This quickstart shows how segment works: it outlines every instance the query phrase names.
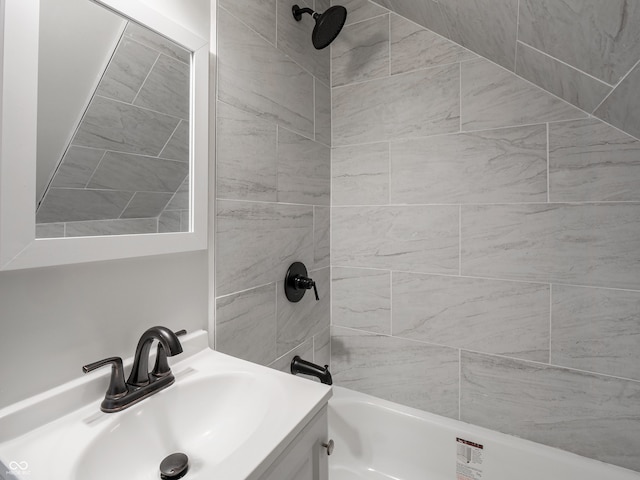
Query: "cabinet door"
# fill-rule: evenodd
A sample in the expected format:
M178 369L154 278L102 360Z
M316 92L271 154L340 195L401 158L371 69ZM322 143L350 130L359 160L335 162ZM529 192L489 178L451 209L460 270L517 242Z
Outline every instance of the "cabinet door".
M282 455L278 458L260 480L328 480L328 459L327 450L321 445L328 441L328 429L326 409L323 409L292 442Z

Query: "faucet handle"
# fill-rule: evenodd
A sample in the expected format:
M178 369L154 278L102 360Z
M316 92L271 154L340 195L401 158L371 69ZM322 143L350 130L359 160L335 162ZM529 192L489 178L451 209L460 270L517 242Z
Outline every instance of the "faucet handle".
M82 367L83 372L87 373L104 366L111 365L112 369L110 382L106 394L105 399L112 399L121 397L128 392L124 379L124 371L122 359L119 357L111 357L86 365Z
M171 373L170 367L168 363L168 357L161 343L158 343L157 349L156 360L154 367L150 375L157 377L163 377ZM187 331L183 329L176 332L175 331L175 335L179 337L185 335L186 335Z
M316 301L319 301L319 297L316 282L307 276L308 274L307 270L304 264L300 262L293 262L290 266L285 276L284 284L285 294L287 299L292 302L299 302L303 297L306 291L307 290L313 288L314 290Z

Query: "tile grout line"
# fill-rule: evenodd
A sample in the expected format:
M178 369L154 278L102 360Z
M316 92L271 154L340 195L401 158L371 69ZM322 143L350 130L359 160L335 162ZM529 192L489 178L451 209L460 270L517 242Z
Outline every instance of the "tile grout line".
M392 175L392 157L391 142L387 142L388 160L387 164L388 169L387 182L387 205L392 205L392 181L391 183Z
M466 47L456 42L450 38L445 35L441 34L422 25L415 21L397 13L395 11L389 10L389 12L395 15L400 17L404 20L411 23L416 26L423 30L425 30L464 50L480 57L480 55ZM435 3L438 3L438 9L443 18L446 16L440 8L440 4L437 0ZM374 4L379 6L385 8L378 4L374 2ZM449 35L453 36L450 31L449 31ZM446 29L449 30L448 28L445 24Z
M605 125L610 128L615 130L621 134L625 135L631 139L635 142L640 142L640 135L637 137L621 129L621 128L611 124L592 114L587 118L581 120L586 120L597 121ZM548 122L551 123L561 123L559 120L554 122Z
M477 60L483 57L475 57L473 58L461 59L449 61L433 65L399 72L390 74L390 77L396 77L400 75L414 73L430 69L441 67L450 67L457 64L462 64L472 62ZM365 80L348 84L342 85L340 86L350 86L354 84L358 84L382 78L389 78L387 77L372 78L374 79Z
M548 345L549 351L549 364L552 364L552 347L551 349L552 343L552 308L553 288L553 284L550 284L549 287L549 347Z
M497 353L488 353L477 350L470 350L465 348L463 351L480 355L481 355L519 362L528 363L539 366L543 368L551 368L600 377L609 378L640 384L640 379L635 379L627 377L622 377L615 375L611 375L607 373L594 372L589 370L583 370L578 368L570 367L563 365L555 365L550 363L546 363L535 360L531 360L515 357L511 357ZM442 345L446 347L448 345Z
M430 203L426 202L418 203L394 203L388 204L384 203L378 204L337 204L333 207L340 208L374 208L391 207L395 208L402 207L424 207L467 206L548 206L552 205L559 206L565 206L624 205L640 205L640 200L628 200L622 201L618 200L608 201L603 201L599 200L593 201L558 201L548 202L545 200L522 202L491 202L487 203L481 202L457 202L453 201L440 203L436 202ZM227 198L220 198L221 200L240 201L260 203L274 203L266 201L257 201ZM308 204L295 204L298 205L310 205Z
M388 15L395 12L393 12L389 10L385 12L380 14L377 14L374 16L351 23L345 24L344 27L349 27L372 20L377 19L386 15ZM378 5L382 8L385 8L380 5Z
M101 165L109 150L105 150L97 165L96 166L91 175L87 181L83 189L87 189L89 184L90 184L100 166Z
M522 283L532 285L548 286L552 283L548 281L522 280L510 278L452 274L403 270L375 267L369 267L346 265L341 265L332 265L333 268L339 268L355 270L363 270L385 272L392 271L396 273L402 273L420 276L453 278L468 279L483 280L495 282L499 282ZM640 289L630 289L579 284L565 283L554 281L552 282L556 285L566 286L576 288L594 289L612 291L621 291L635 293L640 293Z
M510 361L519 362L536 365L545 368L551 368L601 377L612 378L619 380L640 384L640 379L636 379L586 370L560 365L551 364L535 360L525 359L520 357L510 356L504 354L484 352L462 347L456 347L440 343L431 342L405 337L397 336L340 325L335 326L346 330L390 338L398 339L418 344L434 346L467 352L480 355L492 357Z
M341 148L372 145L386 142L395 143L399 143L418 140L428 139L436 137L443 137L467 134L497 131L511 129L543 126L547 123L551 124L572 122L588 120L588 117L576 118L552 121L544 121L514 125L499 126L491 128L485 128L446 132L447 133L438 133L427 135L395 138L372 141L355 143L348 143L337 145L332 145L332 148ZM634 139L636 138L623 131L615 127L611 126ZM610 126L596 117L595 119L609 126Z
M506 355L493 353L489 353L463 348L462 350L471 353L487 356L508 360L536 365L545 368L550 368L563 370L578 373L620 380L640 384L640 379L636 379L603 373L580 369L572 367L560 365L550 364L534 360L512 357Z
M272 368L272 365L276 363L278 361L289 355L306 343L310 340L310 339L308 339L303 341L282 355L276 357L276 359L272 362L266 366ZM312 341L312 345L313 347L313 343Z
M277 320L278 310L278 282L273 282L274 285L272 295L276 296L275 297L273 313L273 320L274 324L273 333L273 344L272 342L273 350L273 358L274 358L270 364L275 362L278 359L277 354L277 342L278 324Z
M615 86L608 83L580 69L575 67L570 64L563 61L523 41L517 40L517 42L541 55L554 61L570 69L603 85L610 88L615 88ZM523 76L518 78L524 78Z
M278 333L279 329L278 324L278 309L279 305L278 296L278 283L276 280L274 283L273 295L275 295L274 308L274 320L275 324L274 333L274 350L275 358L270 365L276 362L280 358L282 358L278 356ZM290 352L288 352L284 355L286 355Z
M333 85L332 87L333 79L333 49L334 47L330 45L329 48L329 85L330 109L329 107L330 113L329 117L330 121L330 132L329 145L333 153L334 143L334 135L333 126L334 122L333 107ZM330 197L330 204L332 203L331 201L332 199ZM333 157L333 155L330 156Z
M166 148L172 139L182 122L182 120L180 120L170 135L158 154L157 157L152 157L155 158L161 158L162 153Z
M546 160L547 160L546 164L547 170L546 168L547 180L547 203L551 204L550 195L550 127L548 122L546 125Z
M459 62L459 130L458 134L462 132L463 128L462 109L463 111L462 104L463 100L462 95L462 87L463 89L462 80L462 62Z
M176 160L177 159L165 158L146 154L140 153L135 153L126 151L116 150L109 148L86 147L79 145L71 145L75 147L85 148L89 148L93 150L101 150L107 153L112 153L121 154L134 157L142 157L147 159L164 161L165 162L171 162L186 165L190 164L188 161Z
M520 17L520 12L521 0L518 0L517 6L516 27L515 51L514 54L514 65L513 72L517 74L516 72L517 70L518 48L519 39Z
M393 335L393 271L389 269L389 296L390 300L389 309L390 314L389 318L390 334Z
M459 365L458 374L459 378L458 387L459 389L458 394L459 392L458 399L458 420L462 419L461 418L461 406L462 388L461 384L462 374L462 360L461 358L462 350L460 347L458 350L458 357Z
M595 113L606 101L616 90L623 82L634 70L640 66L640 60L638 60L628 72L624 75L620 79L609 93L605 97L596 107L591 113Z
M137 192L133 192L133 193L129 200L123 209L117 217L117 218L115 219L120 220L122 216L129 206L133 200L133 199L136 195Z
M161 54L159 52L155 60L144 79L139 88L136 94L130 103L125 102L121 102L130 105L135 105L135 102L140 94L150 75L154 69L160 58ZM106 97L104 98L108 98L110 97ZM100 95L95 95L98 96Z
M329 334L329 368L332 369L332 327L331 320L328 328Z
M391 67L392 59L392 49L391 51L392 43L391 21L391 13L389 13L388 16L388 77L392 77L392 65Z
M108 101L113 102L130 107L133 107L145 111L154 113L180 121L189 121L187 119L171 114L152 109L152 108L125 102L116 98L108 97L97 93L91 98L100 98ZM84 147L87 148L93 148L91 147Z
M248 288L232 292L223 295L217 296L215 296L215 300L217 300L225 298L234 295L245 293L250 291L259 289L272 284L277 284L277 281L272 281L270 282L264 283L257 286L253 286Z
M168 194L172 194L175 192L167 191L141 190L121 190L110 188L95 188L73 187L54 187L58 190L70 190L75 191L84 190L88 190L96 192L130 192L149 193ZM60 223L58 222L52 222L55 223ZM50 221L46 223L51 223Z
M329 146L322 142L316 140L311 137L315 137L315 107L314 110L314 134L310 137L304 134L282 125L276 122L272 122L268 120L263 120L272 124L278 126L277 127L288 131L294 134L328 148L332 148ZM240 109L240 111L247 113L251 113ZM259 115L255 115L257 118L262 119ZM315 106L315 94L314 96L314 108Z
M419 72L423 72L428 70L441 69L443 70L452 66L464 62L456 61L446 63L424 67L409 71L396 73L389 76L380 77L372 78L367 79L340 85L335 85L331 88L338 89L342 89L355 86L378 81L378 82L388 80L391 78L396 78L402 76L414 74ZM467 61L478 60L476 59L471 59Z
M318 335L312 335L311 339L312 341L312 352L311 350L312 357L312 361L317 364L318 363L315 357L316 357L316 336Z
M459 271L458 275L462 277L462 205L459 205L459 229L458 233L459 237Z
M216 2L218 5L218 9L223 11L252 32L263 40L267 42L271 46L277 48L276 43L277 45L277 3L276 6L276 37L275 42L271 41L252 27L246 23L240 18L234 14L229 10L220 4L220 2Z
M279 200L279 165L280 143L279 145L280 130L282 127L278 124L276 124L276 136L275 163L274 168L275 166L275 194L276 202L267 202L269 203L282 204ZM313 216L313 209L312 214Z

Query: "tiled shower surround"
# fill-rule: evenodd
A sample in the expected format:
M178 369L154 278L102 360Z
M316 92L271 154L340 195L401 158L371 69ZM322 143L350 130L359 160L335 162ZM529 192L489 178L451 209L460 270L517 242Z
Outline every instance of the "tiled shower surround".
M640 471L640 318L640 188L640 142L589 114L631 66L616 55L616 65L575 65L588 73L567 79L572 94L555 96L515 74L515 54L510 64L501 61L500 52L515 53L516 39L499 33L511 23L512 8L502 9L485 1L423 0L340 1L349 11L347 25L330 49L314 51L310 39L313 23L307 15L299 24L291 19L291 3L280 0L220 0L218 14L216 282L216 349L285 371L294 353L323 364L330 360L335 383L398 402L523 437ZM291 261L305 261L319 287L320 303L307 294L299 305L284 299L282 280ZM484 33L465 31L474 19L486 28ZM566 58L555 73L575 73ZM472 52L433 31L468 45ZM619 41L634 33L624 27ZM620 47L612 44L604 49L615 53Z
M286 371L292 357L297 354L308 360L329 364L330 290L329 228L330 214L330 150L331 132L329 70L330 50L315 51L310 40L314 21L308 16L296 24L291 14L291 5L289 1L220 0L218 12L218 58L216 194L216 311L215 334L217 350ZM307 294L300 303L292 304L285 298L283 282L288 266L295 261L304 262L318 286L320 301L316 302L312 293ZM321 10L329 5L320 5L316 7Z
M366 0L345 0L343 2L352 13L352 22L384 13L383 6L470 49L586 111L640 139L640 96L635 93L640 87L640 2L624 0L374 0L373 6Z
M480 33L464 31L469 12L486 3L495 17L511 15L496 4L518 5L516 1L379 1L416 21L435 20L438 12L458 12L455 39L492 58L483 48L509 49L500 66L372 2L348 0L349 23L332 46L332 151L331 228L332 302L331 366L336 384L640 471L640 141L590 115L601 98L579 96L578 108L515 75L511 52L516 40L500 39L498 27ZM554 25L527 22L528 9L555 12L562 4L594 7L592 1L520 0L521 40L550 53L563 43L544 30ZM596 84L617 83L632 66L616 55L620 45L608 45L607 64L575 65L602 79L588 78ZM574 58L562 57L570 65L583 59L580 44ZM625 15L635 19L638 8L629 5ZM524 55L542 55L519 43ZM434 30L451 27L444 18ZM636 35L625 28L620 35Z
M53 177L36 215L38 237L63 237L188 231L189 111L189 52L157 34L134 23L129 22L72 141Z

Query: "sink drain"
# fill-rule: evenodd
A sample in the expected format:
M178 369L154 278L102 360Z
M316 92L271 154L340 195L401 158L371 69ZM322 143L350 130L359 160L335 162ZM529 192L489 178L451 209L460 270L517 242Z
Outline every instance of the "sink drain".
M160 476L162 480L173 480L182 478L187 473L189 465L187 456L183 453L175 453L166 457L160 464Z

